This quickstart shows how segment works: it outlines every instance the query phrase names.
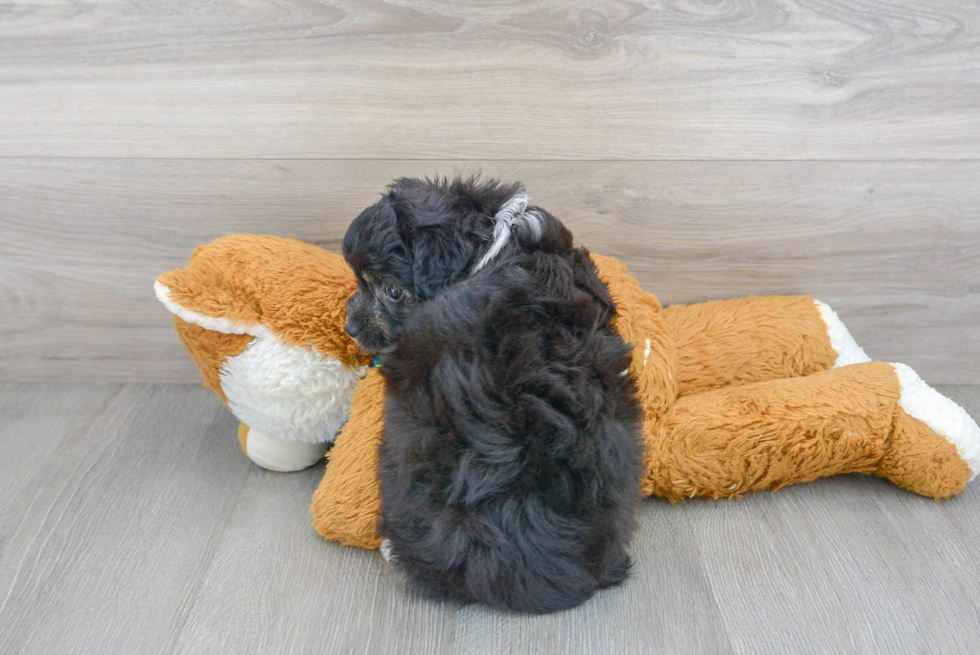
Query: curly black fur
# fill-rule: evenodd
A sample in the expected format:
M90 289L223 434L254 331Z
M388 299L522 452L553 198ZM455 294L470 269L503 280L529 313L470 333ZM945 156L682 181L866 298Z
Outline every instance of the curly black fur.
M629 349L610 324L616 309L585 250L573 247L571 235L559 221L539 208L546 226L538 240L522 234L483 270L468 274L492 230L492 215L521 187L446 181L398 181L384 200L357 218L344 240L344 254L361 279L411 281L413 304L392 329L392 345L382 367L388 386L385 437L381 452L382 534L390 540L398 567L419 587L438 596L527 612L549 612L577 606L600 588L626 579L630 563L626 548L633 531L641 468L640 415L633 379L627 375Z
M482 182L475 178L445 180L402 178L391 184L378 202L364 210L350 225L343 242L343 255L360 280L358 292L349 300L347 308L347 330L362 349L374 353L385 353L393 348L402 325L416 305L434 297L443 289L459 280L466 279L490 243L494 226L493 217L504 204L524 188L518 183L504 185L492 180ZM542 233L533 240L533 248L546 251L567 250L571 245L571 235L559 221L540 208L533 208L542 219ZM528 231L519 229L500 255L505 255L532 243Z

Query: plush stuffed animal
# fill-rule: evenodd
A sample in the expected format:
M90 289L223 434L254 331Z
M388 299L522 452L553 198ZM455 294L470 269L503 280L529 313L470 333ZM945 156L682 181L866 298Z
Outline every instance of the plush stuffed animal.
M873 473L923 497L944 498L959 493L980 468L980 428L960 406L927 385L908 366L870 361L829 306L805 296L757 297L663 308L613 257L592 256L618 308L614 326L633 348L631 367L644 407L643 437L647 448L643 493L678 500L687 497L731 497L846 472ZM187 268L160 275L156 283L157 296L175 316L176 328L208 387L214 389L240 421L241 446L255 463L276 470L298 470L316 461L337 436L311 507L315 528L326 538L365 548L378 548L379 488L377 476L378 448L383 436L384 377L345 334L345 302L357 286L353 276L339 256L298 241L267 236L233 235L196 249Z
M241 423L237 434L248 458L265 468L277 471L303 470L321 459L347 417L353 393L371 361L344 332L346 299L357 289L354 278L341 257L297 240L251 235L230 235L193 251L189 266L160 275L154 284L157 297L174 315L175 327L186 348L199 367L205 385L215 391Z

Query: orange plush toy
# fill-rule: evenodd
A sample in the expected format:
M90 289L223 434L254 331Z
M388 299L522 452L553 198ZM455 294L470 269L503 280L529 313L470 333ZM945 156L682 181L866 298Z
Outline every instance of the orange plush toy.
M749 298L663 308L614 258L593 255L599 274L617 304L616 328L633 349L631 367L645 408L643 434L647 448L643 493L677 500L692 496L732 497L847 472L875 473L914 493L940 499L959 493L980 468L980 428L961 407L927 385L908 366L870 361L829 306L805 296ZM376 531L380 510L377 449L383 437L384 378L345 334L345 302L357 284L341 257L301 242L269 236L233 235L196 249L187 268L160 275L156 283L157 296L175 316L175 326L205 379L242 423L238 433L244 450L253 461L272 470L297 470L314 463L334 440L326 470L311 507L314 526L324 537L364 548L377 548L382 540Z

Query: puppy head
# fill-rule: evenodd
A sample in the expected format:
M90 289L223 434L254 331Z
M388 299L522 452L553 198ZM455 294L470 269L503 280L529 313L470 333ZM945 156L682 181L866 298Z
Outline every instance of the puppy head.
M543 233L560 233L570 244L571 237L559 222L542 210L533 208L534 224L520 226L511 242L499 239L499 214L512 214L513 199L524 197L523 211L527 207L522 185L458 177L452 180L400 179L391 184L378 202L364 210L349 227L343 242L343 255L358 278L358 291L347 303L347 330L362 349L376 354L393 350L402 323L417 305L437 295L448 286L465 277L484 264L488 251L496 257L503 248L501 241L513 249L522 238L541 242ZM548 218L561 228L541 229Z
M392 206L380 202L365 210L355 219L344 238L342 254L356 276L358 284L356 293L348 300L346 330L362 349L371 353L386 353L393 348L398 326L402 323L419 299L415 290L412 253L398 234L398 218Z

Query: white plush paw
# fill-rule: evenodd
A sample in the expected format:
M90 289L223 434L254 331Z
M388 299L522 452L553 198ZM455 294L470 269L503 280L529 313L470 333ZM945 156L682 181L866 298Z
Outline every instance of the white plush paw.
M814 299L821 317L827 327L828 336L832 347L838 354L838 358L830 368L837 368L853 364L870 362L870 358L856 342L836 313L829 305L818 300Z
M396 557L394 555L393 550L393 546L390 540L386 539L382 541L379 549L384 559L389 563L395 561Z
M892 363L902 391L899 404L907 414L923 422L935 432L943 436L953 445L972 473L971 480L980 470L980 427L966 411L955 402L924 382L913 369L904 364Z
M321 460L326 452L328 443L309 443L294 441L283 441L268 436L254 429L249 429L245 445L246 455L256 464L266 469L279 472L291 472L305 469Z

